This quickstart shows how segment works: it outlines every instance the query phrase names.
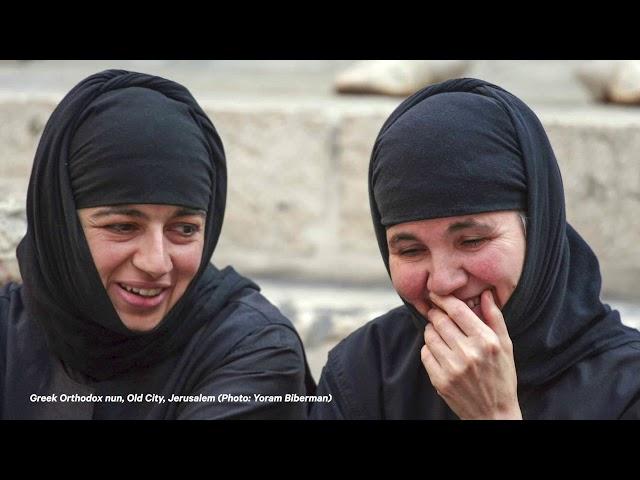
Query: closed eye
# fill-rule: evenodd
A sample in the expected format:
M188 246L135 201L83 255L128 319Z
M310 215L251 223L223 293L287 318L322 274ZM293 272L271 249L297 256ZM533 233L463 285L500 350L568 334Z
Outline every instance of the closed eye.
M107 225L103 228L109 229L108 230L113 232L122 234L131 233L136 230L137 226L134 224L120 223L122 224L113 224Z
M401 256L410 257L414 257L419 255L423 253L424 249L418 248L409 248L401 250L400 249L399 253Z
M487 238L474 238L472 239L468 239L461 241L461 245L465 247L471 247L469 248L477 247L481 245L487 241Z

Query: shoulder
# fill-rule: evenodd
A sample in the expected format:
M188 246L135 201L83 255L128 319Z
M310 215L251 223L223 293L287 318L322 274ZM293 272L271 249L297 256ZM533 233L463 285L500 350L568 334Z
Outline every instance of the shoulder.
M329 353L326 368L327 372L335 377L339 382L357 384L362 386L363 381L375 388L381 387L376 383L382 380L388 371L396 371L401 364L406 363L408 355L413 358L416 344L420 348L422 335L415 326L410 311L406 307L402 306L394 309L360 327L335 346Z
M23 285L13 282L9 282L9 283L0 287L0 302L5 301L10 301L12 297L19 293Z
M329 352L328 359L322 373L318 388L322 392L327 391L333 394L344 418L384 418L384 401L382 392L394 383L404 384L419 364L419 349L421 345L421 334L414 324L409 310L402 305L369 322L346 337ZM317 413L318 418L322 417L322 412Z
M271 332L270 336L274 341L278 341L284 345L294 345L299 343L299 338L295 328L289 319L285 317L275 305L274 305L258 291L253 289L245 289L229 303L234 306L230 315L227 323L233 324L235 328L241 330L247 335L253 335L263 332Z
M282 325L293 328L290 320L283 315L277 307L273 304L257 290L250 288L244 289L230 301L230 304L236 305L237 315L242 315L251 319L251 323L257 326L264 326L276 324Z
M292 324L265 298L257 290L245 289L231 299L220 313L221 317L210 322L196 339L192 349L186 349L182 356L190 367L189 373L183 376L189 379L185 385L185 392L241 392L268 395L278 395L284 392L303 394L308 391L306 362L302 342Z
M334 347L329 354L329 360L334 364L357 365L365 362L369 364L374 363L380 365L383 356L385 362L397 360L415 341L421 334L415 326L410 312L404 305L391 310L385 314L372 320L353 332Z
M298 357L304 357L302 343L294 326L286 317L257 290L250 288L245 288L230 299L224 309L217 315L221 316L206 327L200 342L200 346L208 346L225 355L237 355L250 350L272 349L287 350L294 352Z

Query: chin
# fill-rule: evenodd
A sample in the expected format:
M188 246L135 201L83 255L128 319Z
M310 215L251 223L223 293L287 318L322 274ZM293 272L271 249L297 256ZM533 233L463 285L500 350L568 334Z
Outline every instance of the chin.
M161 321L163 317L157 318L142 318L138 317L132 318L127 318L127 315L119 315L122 322L129 330L137 332L146 332L151 330L155 328Z

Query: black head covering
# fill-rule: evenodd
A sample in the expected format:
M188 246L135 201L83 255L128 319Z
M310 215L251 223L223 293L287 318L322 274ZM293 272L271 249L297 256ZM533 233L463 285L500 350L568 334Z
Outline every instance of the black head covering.
M224 159L221 141L211 142L207 140L207 131L200 126L198 115L191 105L167 96L161 92L143 87L133 86L104 93L94 100L78 119L78 127L72 140L68 164L72 190L75 196L77 208L136 203L151 204L174 204L208 211L210 197L215 185L214 171L219 168L211 159Z
M135 367L153 364L185 345L198 329L211 320L233 294L248 286L258 287L229 268L219 271L209 263L219 237L223 221L226 195L226 163L222 143L212 123L186 88L174 82L155 76L118 70L108 70L88 77L72 89L55 109L44 130L35 157L27 195L27 232L17 249L27 310L44 328L50 347L68 366L97 380L105 379ZM207 212L202 260L198 271L182 297L152 332L131 332L120 320L100 280L76 212L76 208L129 203L169 204L201 209Z
M564 195L560 172L546 133L535 114L519 99L497 86L477 79L456 79L427 87L405 100L385 122L375 142L369 168L369 194L372 217L381 254L389 273L386 227L402 222L503 210L524 210L527 214L526 255L522 274L517 287L502 311L513 343L520 388L539 385L553 378L586 357L632 341L637 341L620 322L619 314L599 301L601 278L597 259L587 244L566 221ZM405 302L421 332L426 322L412 305Z

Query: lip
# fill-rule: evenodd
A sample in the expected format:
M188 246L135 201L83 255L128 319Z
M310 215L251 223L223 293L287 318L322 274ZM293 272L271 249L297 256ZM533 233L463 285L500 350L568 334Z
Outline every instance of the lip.
M139 282L121 282L136 288L144 288L148 289L155 288L163 288L163 291L158 295L154 297L144 297L131 293L124 289L117 283L114 286L120 299L128 306L137 309L142 309L144 310L156 308L163 303L169 294L170 290L169 288L150 284L146 284Z
M166 284L162 284L145 282L135 281L117 281L116 283L120 284L124 284L135 288L144 289L168 288L172 285Z

